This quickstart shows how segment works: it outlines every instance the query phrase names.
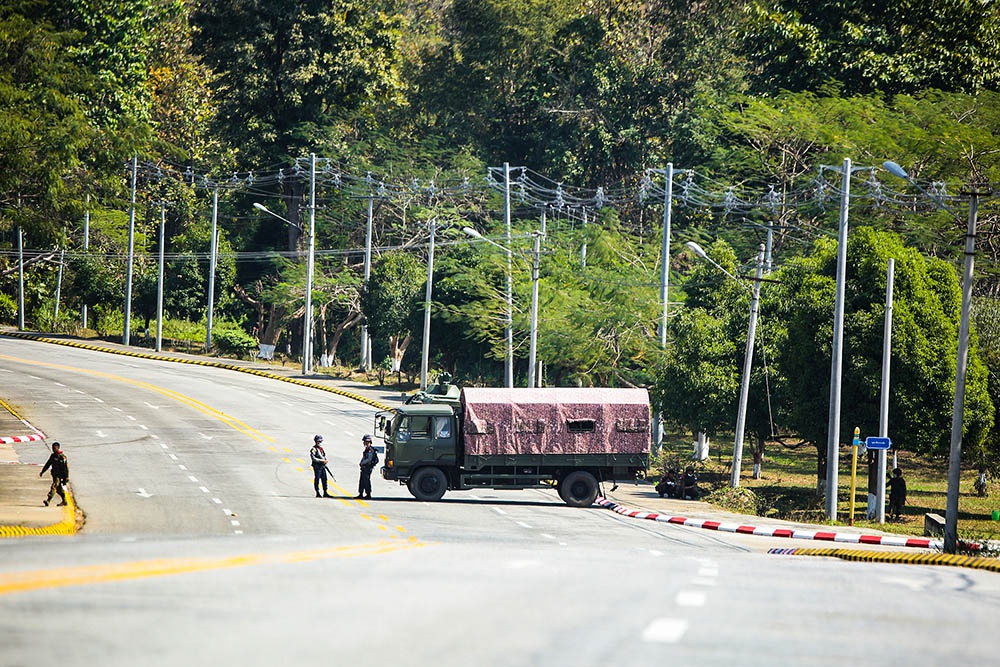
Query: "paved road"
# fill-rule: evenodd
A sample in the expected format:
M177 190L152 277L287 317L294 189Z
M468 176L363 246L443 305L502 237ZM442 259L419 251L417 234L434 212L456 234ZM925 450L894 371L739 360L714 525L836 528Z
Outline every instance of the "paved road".
M858 664L915 665L990 659L1000 598L1000 576L955 568L858 563L768 556L752 545L753 538L630 519L599 508L571 510L549 491L449 493L441 503L416 503L402 487L373 478L375 501L353 501L361 435L370 429L374 408L330 394L243 374L4 339L0 351L4 397L34 424L67 447L77 500L88 519L76 537L30 538L0 542L0 667L52 663L75 665L273 664L306 659L341 664L476 665L689 665ZM315 432L323 433L338 481L333 501L314 498L306 453ZM21 461L44 460L44 444L17 445Z

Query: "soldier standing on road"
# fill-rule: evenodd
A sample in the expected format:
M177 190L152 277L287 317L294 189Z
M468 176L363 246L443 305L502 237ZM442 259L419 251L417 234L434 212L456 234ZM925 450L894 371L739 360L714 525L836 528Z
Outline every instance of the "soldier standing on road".
M363 436L363 443L365 447L360 463L359 493L356 499L366 498L371 499L371 473L378 461L377 453L373 446L371 436L367 434Z
M314 474L314 488L316 493L316 497L333 497L328 494L327 459L324 449L321 445L323 438L321 435L314 435L314 444L310 451L310 456ZM320 490L321 483L323 491L321 495Z
M67 458L60 448L60 443L54 442L52 446L52 452L50 456L42 469L39 476L42 477L47 470L51 469L52 484L43 505L48 506L54 495L58 493L61 499L59 506L63 506L67 505L66 494L65 488L69 481L69 474Z

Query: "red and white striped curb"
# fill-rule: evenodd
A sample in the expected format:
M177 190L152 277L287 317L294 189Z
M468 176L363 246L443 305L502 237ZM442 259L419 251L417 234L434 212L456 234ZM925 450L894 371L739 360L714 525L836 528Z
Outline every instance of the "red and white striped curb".
M633 510L599 496L595 501L596 504L628 517L662 522L724 532L795 539L902 547L929 548L943 548L943 540L895 535L871 535L851 533L839 533L830 531L757 526L702 519L697 519Z
M47 439L44 434L39 432L35 434L26 436L0 436L0 444L23 443L28 442L41 441Z

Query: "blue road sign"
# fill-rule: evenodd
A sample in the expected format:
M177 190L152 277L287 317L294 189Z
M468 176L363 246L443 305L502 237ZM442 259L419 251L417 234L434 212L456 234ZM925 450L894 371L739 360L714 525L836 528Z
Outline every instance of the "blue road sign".
M891 440L887 437L882 437L870 436L865 439L866 448L874 450L889 450L891 447Z

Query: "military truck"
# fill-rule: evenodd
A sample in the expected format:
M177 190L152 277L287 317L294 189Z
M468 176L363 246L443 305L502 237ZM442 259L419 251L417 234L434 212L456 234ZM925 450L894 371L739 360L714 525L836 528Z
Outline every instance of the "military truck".
M555 488L565 503L577 507L590 506L598 495L600 482L632 480L648 467L650 446L650 404L646 389L550 388L529 389L460 388L445 381L412 396L401 407L376 414L375 431L386 441L382 477L405 484L416 500L439 501L447 490L494 489Z

